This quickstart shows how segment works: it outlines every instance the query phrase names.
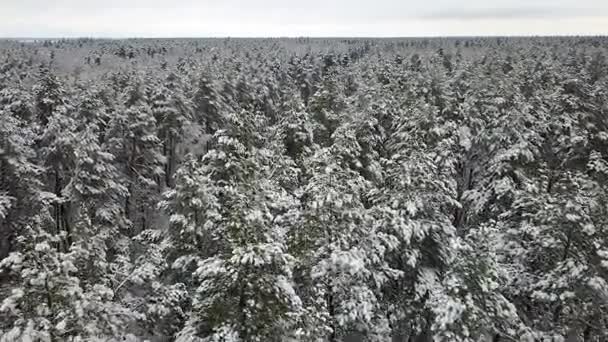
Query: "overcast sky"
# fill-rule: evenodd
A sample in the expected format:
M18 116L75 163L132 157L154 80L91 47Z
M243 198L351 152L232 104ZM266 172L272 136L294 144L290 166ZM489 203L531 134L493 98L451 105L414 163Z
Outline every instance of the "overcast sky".
M185 37L230 36L234 37L269 36L450 36L477 35L608 35L608 0L407 0L300 0L296 1L280 0L42 0L0 0L0 37Z

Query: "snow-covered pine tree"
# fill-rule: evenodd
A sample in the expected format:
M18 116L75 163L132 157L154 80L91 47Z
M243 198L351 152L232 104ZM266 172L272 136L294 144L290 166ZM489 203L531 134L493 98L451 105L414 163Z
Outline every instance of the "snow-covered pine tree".
M361 148L354 137L354 129L347 124L337 128L331 137L333 144L327 148L313 145L303 162L304 180L299 193L302 203L301 223L291 234L291 244L293 252L298 258L297 277L298 291L303 300L306 313L301 338L308 341L339 341L347 335L360 334L371 340L385 341L389 334L386 317L382 311L380 287L399 273L386 264L385 255L397 246L396 238L384 231L374 216L374 210L367 201L372 185L359 173Z
M122 93L112 113L112 117L109 123L105 139L108 146L108 151L114 155L122 176L121 184L125 185L128 191L123 205L126 217L130 220L133 228L132 235L147 229L153 225L157 219L154 209L160 198L161 186L164 180L164 169L165 159L162 153L162 144L157 134L157 124L152 108L148 105L149 100L138 79L129 80L129 85Z
M156 86L151 97L151 105L154 116L156 120L158 132L158 137L162 143L165 162L164 172L165 180L165 186L169 187L173 185L172 177L179 162L181 157L179 154L179 146L182 142L191 140L198 137L190 137L186 134L194 134L199 135L202 133L192 129L188 130L194 124L192 114L192 105L185 96L181 80L178 75L174 73L170 73L164 83Z
M294 259L287 251L286 238L289 216L297 201L272 177L278 172L272 162L275 155L261 145L254 127L263 127L263 119L244 112L230 116L230 129L218 131L215 135L212 148L201 161L190 160L176 173L176 189L168 193L168 200L164 206L171 216L171 237L173 266L190 275L183 278L193 297L190 317L178 340L197 337L205 341L261 341L282 340L292 333L293 325L300 310L300 300L294 290L291 275Z

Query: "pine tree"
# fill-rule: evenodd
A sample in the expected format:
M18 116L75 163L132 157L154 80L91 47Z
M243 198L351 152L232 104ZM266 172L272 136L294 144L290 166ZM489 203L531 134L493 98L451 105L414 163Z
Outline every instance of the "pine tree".
M178 147L182 142L192 139L186 136L188 126L193 125L191 103L184 97L183 90L177 76L172 73L167 78L168 84L159 86L154 92L151 99L152 103L152 110L157 123L158 131L158 137L162 143L163 147L163 155L166 161L164 173L166 186L172 186L173 182L172 178L180 157ZM193 131L199 136L200 132Z
M292 286L291 271L294 260L287 250L285 241L286 229L284 221L294 204L294 199L272 179L272 167L269 151L263 148L256 147L254 133L247 130L248 114L233 116L231 126L240 130L220 131L216 133L214 148L207 153L201 162L191 161L177 172L176 190L168 193L170 200L166 205L171 215L172 244L177 256L172 265L184 271L195 270L186 280L194 296L190 318L180 336L185 339L195 336L210 340L266 341L287 336L294 317L299 311L300 301Z
M358 331L375 340L387 339L386 320L380 308L380 286L399 273L387 265L384 258L386 253L395 248L397 241L393 236L382 231L381 227L375 223L374 210L366 205L366 198L372 186L352 167L357 166L360 149L348 126L337 128L332 138L334 144L326 149L315 145L305 160L303 166L307 178L300 191L303 208L301 225L292 234L292 248L299 259L297 273L300 290L307 312L307 317L302 337L310 341L324 340L337 341L347 334Z
M124 202L124 212L134 228L133 235L150 227L156 218L153 209L160 198L161 185L164 179L164 167L165 159L162 154L162 145L157 133L157 123L145 93L138 84L132 84L124 92L120 102L114 111L105 138L110 152L115 156L119 169L123 176L121 183L126 186L128 192Z

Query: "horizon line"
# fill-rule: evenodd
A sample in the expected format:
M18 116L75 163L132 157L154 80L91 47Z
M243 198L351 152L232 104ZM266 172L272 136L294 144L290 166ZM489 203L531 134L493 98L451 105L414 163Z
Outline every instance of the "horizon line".
M464 35L421 35L403 36L397 35L393 36L389 35L370 35L334 36L333 35L323 36L289 35L281 36L224 36L220 35L198 36L123 36L84 35L64 36L0 36L0 40L19 40L23 39L34 40L64 39L68 40L79 39L85 39L104 40L102 39L115 40L144 39L300 39L304 38L311 39L418 39L441 38L573 38L586 37L601 38L608 37L608 33L602 34L583 33L581 34L557 34L553 35L541 34L519 34L515 35L505 34Z

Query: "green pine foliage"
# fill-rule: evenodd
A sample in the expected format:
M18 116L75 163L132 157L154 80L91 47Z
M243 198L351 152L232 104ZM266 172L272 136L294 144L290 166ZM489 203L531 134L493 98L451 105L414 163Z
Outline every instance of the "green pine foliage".
M0 40L0 342L119 341L241 342L460 341L605 341L608 336L608 68L605 37L539 38L361 39L285 39L65 40L25 43Z

